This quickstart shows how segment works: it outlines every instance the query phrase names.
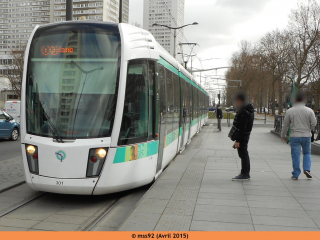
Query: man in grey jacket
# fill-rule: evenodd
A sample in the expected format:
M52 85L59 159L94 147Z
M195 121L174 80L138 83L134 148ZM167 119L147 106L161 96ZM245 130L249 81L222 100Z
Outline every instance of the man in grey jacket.
M306 100L306 95L302 92L298 92L296 96L296 101L292 108L287 111L285 117L281 134L281 138L283 142L284 141L290 127L291 132L290 137L291 153L293 165L292 179L297 180L301 172L300 166L301 146L303 151L303 168L305 176L310 179L312 178L311 169L311 130L315 130L314 129L317 123L314 112L309 108L305 106Z

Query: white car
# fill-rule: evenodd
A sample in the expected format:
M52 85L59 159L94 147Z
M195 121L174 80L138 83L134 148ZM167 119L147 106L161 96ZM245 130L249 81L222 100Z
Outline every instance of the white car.
M19 124L20 122L20 101L8 101L5 103L4 110L4 111L11 115Z

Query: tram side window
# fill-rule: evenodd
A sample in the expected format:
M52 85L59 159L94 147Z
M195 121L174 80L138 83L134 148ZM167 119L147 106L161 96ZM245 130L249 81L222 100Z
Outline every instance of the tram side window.
M166 117L167 117L166 122L166 126L167 134L171 132L172 132L173 116L173 104L174 106L173 97L173 86L172 77L173 73L167 69L166 70L166 101L167 104L166 109L167 112Z
M205 113L205 96L203 92L201 92L202 99L201 110L202 110L201 113L202 117Z
M197 94L197 117L200 117L201 113L200 115L200 108L201 110L200 106L201 102L200 98L201 94L200 96L200 90L198 89L196 90Z
M192 87L192 93L193 107L193 119L196 119L197 117L197 112L196 107L197 109L196 95L196 91L194 87Z
M146 60L133 60L129 62L128 68L126 89L125 96L124 110L119 140L119 144L122 145L132 144L147 141L148 137L148 128L149 108L149 104L148 97L149 99L148 72L148 64Z
M184 86L182 94L184 99L184 107L183 112L185 119L186 123L190 123L190 97L188 88L188 84L185 80L181 81L183 82L183 86Z
M148 67L149 75L148 73L149 85L149 136L148 134L149 138L148 140L153 140L155 137L155 130L156 132L155 125L155 117L156 113L155 104L155 80L155 62L149 61L148 63Z
M179 129L180 117L180 83L178 75L174 74L173 75L174 93L174 111L173 126L173 130Z
M166 97L165 80L165 70L163 66L159 64L159 72L160 90L160 106L161 120L162 124L164 124L166 120L166 114L167 110L166 105Z
M188 96L190 100L189 101L189 112L188 117L190 118L190 122L189 120L190 123L192 119L193 121L193 93L192 88L193 88L191 84L188 83L187 86L189 94Z

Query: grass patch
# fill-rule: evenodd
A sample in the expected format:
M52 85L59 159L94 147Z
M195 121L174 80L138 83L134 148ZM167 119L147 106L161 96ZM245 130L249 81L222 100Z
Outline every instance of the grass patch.
M208 114L208 118L211 119L216 119L216 112L209 112ZM223 112L223 119L227 119L228 118L228 114L227 112ZM235 117L236 116L232 113L230 113L230 119L234 119Z

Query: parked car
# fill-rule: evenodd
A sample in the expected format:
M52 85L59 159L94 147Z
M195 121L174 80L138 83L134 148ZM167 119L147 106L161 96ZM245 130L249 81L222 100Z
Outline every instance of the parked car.
M255 109L254 108L254 112L258 112L258 110L259 110L259 113L266 113L265 112L267 113L268 111L268 109L263 107L261 108L261 112L260 111L260 109Z
M229 106L231 107L224 109L228 112L234 112L235 110L236 109L232 106Z
M216 111L216 107L211 107L210 106L209 111L215 112Z
M0 110L0 138L8 138L13 141L15 141L19 138L20 128L20 124L9 114L2 110Z

